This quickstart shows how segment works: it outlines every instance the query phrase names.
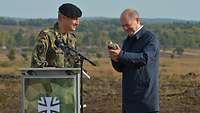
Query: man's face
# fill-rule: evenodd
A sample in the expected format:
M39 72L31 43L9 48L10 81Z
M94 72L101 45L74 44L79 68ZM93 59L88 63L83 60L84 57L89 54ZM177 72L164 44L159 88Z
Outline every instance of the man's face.
M137 30L140 25L139 18L135 17L130 17L127 15L122 15L120 19L121 25L123 29L129 36L133 35L136 30Z
M75 31L77 26L79 25L79 18L78 17L70 18L65 16L61 14L59 14L58 17L58 23L60 32L65 33L73 31Z

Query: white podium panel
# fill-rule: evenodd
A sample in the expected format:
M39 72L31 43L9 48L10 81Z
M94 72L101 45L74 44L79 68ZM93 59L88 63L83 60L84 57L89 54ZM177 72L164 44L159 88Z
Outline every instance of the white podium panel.
M26 69L21 69L22 73L22 113L80 113L80 68L24 68Z

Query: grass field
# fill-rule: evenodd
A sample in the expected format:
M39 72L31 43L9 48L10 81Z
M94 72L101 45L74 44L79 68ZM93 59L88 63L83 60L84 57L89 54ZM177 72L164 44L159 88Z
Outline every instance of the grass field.
M200 102L200 63L200 56L179 56L172 59L169 55L165 54L161 54L160 63L160 89L161 101L160 99L161 107L161 113L200 113L200 108L199 110ZM113 70L110 63L109 59L100 59L97 61L102 63L96 69L88 65L86 66L89 72L93 79L91 80L87 80L86 93L86 103L90 106L86 109L86 113L121 113L121 74Z
M189 55L177 56L173 59L167 54L162 53L160 59L160 94L161 96L160 101L161 109L160 113L200 113L200 67L200 56L196 55ZM85 62L84 67L92 78L89 80L84 78L84 102L88 105L85 109L85 113L121 113L121 74L115 71L112 67L109 59L105 58L97 59L97 58L92 60L97 63L97 67L93 67L89 64ZM0 55L0 57L5 59L0 61L0 74L1 72L0 81L0 113L19 113L19 102L20 88L20 79L19 72L15 72L20 66L29 67L28 62L22 61L22 58L18 57L16 61L10 62L4 55ZM7 64L9 66L3 66Z

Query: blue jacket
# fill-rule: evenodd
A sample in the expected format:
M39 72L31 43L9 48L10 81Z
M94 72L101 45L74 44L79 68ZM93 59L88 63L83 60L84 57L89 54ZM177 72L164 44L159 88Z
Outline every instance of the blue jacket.
M122 49L120 53L119 60L119 62L116 62L112 61L112 64L115 70L119 71L117 72L122 72L123 77L122 78L122 95L123 95L122 99L123 101L122 108L125 113L145 113L149 112L158 111L160 110L159 103L159 80L158 76L159 66L159 41L158 41L153 33L147 30L144 27L133 36L131 37L128 36L124 41Z

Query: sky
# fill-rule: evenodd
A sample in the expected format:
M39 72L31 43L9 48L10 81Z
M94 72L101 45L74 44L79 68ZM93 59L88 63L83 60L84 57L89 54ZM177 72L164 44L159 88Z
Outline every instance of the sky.
M0 16L7 17L29 18L57 18L58 7L64 3L72 3L80 7L83 13L83 17L104 17L119 18L119 16L124 9L128 8L132 8L136 9L139 13L141 18L167 18L176 19L191 20L195 20L200 21L200 16L199 12L200 10L199 3L200 5L200 0L1 0L0 3Z

